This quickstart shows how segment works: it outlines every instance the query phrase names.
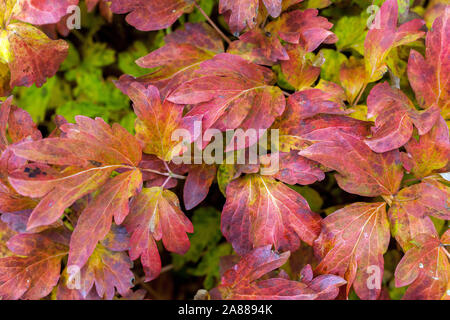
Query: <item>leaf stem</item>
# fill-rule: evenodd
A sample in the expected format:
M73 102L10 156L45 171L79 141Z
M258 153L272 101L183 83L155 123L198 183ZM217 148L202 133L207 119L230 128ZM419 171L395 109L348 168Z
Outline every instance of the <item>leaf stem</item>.
M444 252L447 256L450 260L450 254L445 247L445 244L441 245L440 245Z
M164 182L161 186L162 190L168 182L169 182L172 177L169 176Z
M227 43L229 46L231 43L231 41L218 27L209 17L204 11L201 7L197 2L196 0L194 1L194 5L200 12L205 18L208 22L218 33Z
M352 107L357 105L363 93L367 87L368 83L366 82L365 81L364 85L360 91L360 92L357 97L353 104L352 103Z
M172 172L165 173L157 171L157 170L150 169L138 168L142 171L149 172L165 176L182 180L185 180L186 178L185 176L176 174Z
M391 196L382 195L382 197L389 206L391 206L393 201L393 197Z

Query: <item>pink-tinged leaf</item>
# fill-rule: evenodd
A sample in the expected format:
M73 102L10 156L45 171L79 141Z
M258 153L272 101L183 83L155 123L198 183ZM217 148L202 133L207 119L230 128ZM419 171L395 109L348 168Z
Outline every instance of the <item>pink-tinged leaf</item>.
M413 124L418 130L419 135L423 135L430 131L440 117L439 110L436 106L423 111L418 111L404 93L398 89L391 88L386 81L375 86L371 91L367 99L368 112L367 114L368 118L376 117L375 126L372 130L372 136L364 141L374 151L380 153L390 151L399 148L409 141L413 132Z
M155 240L156 241L162 240L164 246L168 251L180 254L185 254L188 250L190 245L187 233L193 233L193 225L180 209L179 202L177 196L173 193L160 187L154 187L150 188L144 188L140 194L132 200L131 205L130 213L125 221L125 226L130 234L130 258L134 260L140 257L146 276L147 281L153 280L159 275L161 268L161 262Z
M130 238L128 232L124 226L119 226L113 223L106 237L100 242L103 246L112 251L125 251L129 250L130 246Z
M272 246L270 245L266 245L254 249L241 258L239 262L224 273L221 280L221 286L231 288L239 286L241 284L247 284L257 280L266 274L280 267L286 263L291 253L287 252L279 254L271 250Z
M68 274L69 289L79 290L83 298L87 298L89 294L93 295L93 287L95 283L95 290L98 296L107 300L112 300L116 292L115 287L119 294L123 296L131 293L131 289L133 286L134 277L133 273L130 269L133 263L125 252L115 252L107 249L99 243L85 265L82 269L73 268L69 265L67 270ZM77 279L80 283L77 289Z
M91 290L89 294L84 298L80 290L74 289L69 289L67 285L71 286L71 282L68 282L70 278L67 272L67 268L65 268L62 273L56 291L56 299L59 300L100 300L100 298L94 290Z
M299 155L297 151L292 151L288 153L283 152L275 154L271 153L270 157L271 161L269 166L264 166L260 169L263 175L273 175L274 178L285 183L293 185L296 184L307 185L324 179L325 175L320 169L318 164L310 160ZM273 166L272 163L278 163L278 166Z
M127 14L126 21L140 31L148 31L164 29L170 27L182 14L191 10L193 6L191 1L181 0L149 1L150 0L111 0L111 9L114 14Z
M82 167L67 167L61 173L43 164L28 165L16 171L10 175L10 182L19 193L36 198L43 197L32 213L28 223L28 230L53 223L61 216L65 209L77 200L101 187L113 171L127 165L133 166L138 164L142 156L141 149L136 139L123 128L116 124L111 127L99 118L95 120L79 116L76 124L63 124L60 128L62 132L63 138L51 138L35 141L28 141L12 146L16 155L35 161L67 166L73 165Z
M78 4L79 0L19 0L16 5L13 12L13 18L19 20L36 25L50 24L59 22L62 17L71 12L72 11L67 12L69 8Z
M0 259L12 255L12 252L8 249L7 245L7 241L15 235L16 235L16 232L8 226L8 224L0 220Z
M450 148L449 131L445 121L441 116L435 125L427 134L420 136L417 141L414 137L405 145L406 153L401 154L404 165L407 170L413 173L415 177L420 179L430 175L434 172L443 170L447 167L450 156Z
M121 224L129 212L129 198L136 195L139 191L142 185L142 176L140 170L132 170L123 173L113 178L101 188L98 194L95 198L82 213L78 220L77 224L71 238L68 266L75 266L82 268L93 252L99 241L103 240L110 230L113 216L116 224Z
M386 0L383 4L374 19L365 39L364 45L366 68L366 82L372 82L381 78L387 69L385 61L392 48L414 41L423 36L424 32L420 30L424 24L424 21L415 19L408 22L397 28L398 14L398 5L397 0Z
M317 85L313 88L322 90L323 94L322 94L324 99L327 100L332 101L339 104L340 105L344 105L344 101L346 100L345 91L341 86L331 81L329 81L321 79Z
M9 181L16 191L23 195L36 198L43 197L39 203L34 209L27 224L27 230L51 224L58 220L66 208L82 197L96 190L105 183L116 167L98 167L82 170L70 167L61 173L55 172L55 170L50 168L44 168L38 165L28 165L23 170L19 170L11 174Z
M0 297L4 300L15 300L19 299L32 300L40 299L48 295L57 283L60 276L61 261L67 253L67 247L63 244L52 241L49 237L41 234L19 234L10 239L8 243L9 249L17 255L0 259Z
M355 58L351 56L348 61L343 63L340 70L339 77L341 84L345 90L348 101L352 106L355 101L358 95L362 89L365 83L365 75L364 60Z
M137 60L136 63L143 68L159 68L149 74L135 79L129 76L122 76L116 84L127 95L129 84L136 81L146 86L153 85L159 89L164 98L168 93L182 83L192 79L195 71L202 62L212 58L215 55L224 51L223 43L217 32L206 24L202 23L196 24L186 23L183 29L178 29L174 32L169 34L165 37L165 45L160 48Z
M306 52L301 46L297 45L288 47L288 51L287 52L289 59L281 62L281 70L287 81L291 85L297 90L309 87L316 81L321 71L320 67L314 66L312 62L306 57Z
M450 116L450 83L449 79L450 71L450 47L448 44L450 40L450 7L446 6L444 13L434 21L433 26L426 36L426 56L425 60L418 52L411 50L408 65L408 76L411 86L415 90L416 97L422 107L426 108L437 105L441 110L442 115L447 120Z
M279 130L279 150L285 152L290 152L290 150L300 150L309 145L310 145L305 135L314 131L326 129L342 131L358 136L365 136L369 134L369 123L348 117L337 115L318 115L311 118L303 119L302 115L306 115L309 111L307 112L300 103L291 103L289 102L281 118L278 119L271 128ZM322 103L326 106L332 106L332 97L326 98L326 92L322 90L322 95L325 100L322 99ZM337 113L336 108L331 108L330 111ZM309 96L298 94L305 99ZM305 103L311 107L312 103ZM313 106L308 109L316 108Z
M23 110L11 105L12 97L10 97L1 104L0 111L0 148L1 152L0 159L0 212L14 212L32 208L36 205L36 201L19 195L11 186L8 181L8 174L25 165L26 160L14 155L9 146L12 143L16 143L26 139L29 140L38 140L43 137L37 127L33 122L29 114Z
M88 0L84 1L86 2L86 7L87 5L88 12L92 12L96 5L101 1L104 1L102 0Z
M223 274L221 282L218 288L221 298L233 300L253 300L257 299L284 300L302 300L333 299L337 296L339 291L338 287L346 283L341 277L331 275L324 275L313 279L311 273L300 282L292 281L287 278L272 278L264 280L258 280L263 276L273 270L278 268L286 262L289 257L289 252L278 254L272 251L270 244L253 250L241 258L239 262Z
M448 191L439 188L439 182L425 179L424 182L419 183L403 189L395 196L392 204L389 210L389 215L393 235L405 251L413 246L412 240L419 234L424 233L433 235L437 234L432 222L427 216L432 216L441 219L450 220L450 202L449 204L450 195Z
M322 231L320 236L315 242L314 246L316 254L322 258L315 271L324 274L336 274L343 277L347 282L347 296L352 285L357 295L362 299L377 299L381 291L381 284L384 267L383 255L387 250L390 238L389 223L386 212L386 203L354 203L327 216L322 222ZM369 278L375 271L378 278ZM372 288L366 284L373 280Z
M205 164L201 165L194 165L189 171L184 185L183 194L183 198L186 210L191 210L203 201L206 197L209 191L209 189L216 176L217 169L215 165L208 165Z
M33 121L29 113L15 106L12 106L8 121L8 133L12 143L17 143L25 139L38 140L42 139L42 135L37 126Z
M401 287L409 285L403 298L409 300L435 300L440 299L445 296L448 283L450 279L449 272L450 268L450 264L446 248L450 243L450 230L446 231L440 240L436 235L430 234L421 234L415 237L414 242L416 245L410 248L405 254L395 270L395 283L396 287Z
M239 32L247 28L252 29L256 26L259 6L259 0L220 0L219 5L219 13L223 14L229 11L228 24L232 33L239 36ZM269 14L275 18L280 15L282 8L282 0L262 0Z
M76 116L76 124L68 123L61 126L60 128L63 133L61 138L48 138L37 141L24 142L13 146L13 150L16 155L33 161L61 165L102 168L102 166L119 167L122 165L129 165L133 166L138 165L142 157L142 153L141 148L137 140L121 126L117 124L110 126L100 118L93 119L83 116Z
M333 25L326 18L318 16L318 10L314 9L308 9L304 11L296 10L285 13L279 18L267 24L265 29L270 32L273 36L278 36L283 40L289 43L296 44L300 44L303 49L307 52L313 52L321 43L331 44L337 42L337 37L330 30Z
M279 60L289 60L289 56L285 49L280 42L277 37L270 35L272 34L259 28L255 28L241 35L238 40L231 43L227 51L229 53L238 55L254 63L258 64L271 66Z
M337 171L336 179L340 187L345 191L363 196L369 196L390 195L394 194L398 191L403 175L402 167L398 150L395 150L381 154L373 152L363 141L364 137L356 135L329 127L328 128L316 130L301 136L314 143L298 153L305 157L318 162L327 167Z
M173 91L167 98L171 102L181 104L196 104L186 115L203 117L203 130L214 128L224 131L231 129L242 128L243 130L252 129L259 131L269 128L277 117L283 113L285 106L285 98L280 88L272 85L276 78L270 69L256 65L238 56L226 53L217 55L212 59L201 63L196 78L183 84ZM242 147L246 147L255 143L257 139L248 139Z
M33 26L22 23L16 23L7 25L8 39L11 50L12 57L9 66L11 73L10 87L21 86L30 86L35 83L37 87L41 87L46 81L46 78L52 77L57 71L60 65L67 56L68 48L68 44L61 40L51 40L41 31Z
M166 100L161 101L160 94L157 88L153 86L146 88L142 85L138 83L134 83L128 89L128 94L133 102L133 106L138 119L135 125L136 137L143 146L143 151L148 154L152 154L157 156L164 161L170 161L173 157L178 155L184 151L185 146L182 141L176 140L181 137L173 137L177 130L187 131L190 136L189 142L193 142L196 138L194 131L194 122L202 118L194 116L187 116L183 117L183 106L175 104Z
M301 195L285 185L270 177L253 174L232 181L227 187L227 200L222 212L221 229L226 239L231 243L238 254L245 254L255 248L266 245L272 245L278 250L287 250L294 251L299 248L301 240L311 245L319 233L321 219L319 215L311 211L306 201Z
M327 93L319 89L309 89L305 90L299 91L289 96L287 103L290 108L296 110L298 118L301 120L309 118L319 114L329 114L342 115L348 113L341 105L337 103L327 99Z

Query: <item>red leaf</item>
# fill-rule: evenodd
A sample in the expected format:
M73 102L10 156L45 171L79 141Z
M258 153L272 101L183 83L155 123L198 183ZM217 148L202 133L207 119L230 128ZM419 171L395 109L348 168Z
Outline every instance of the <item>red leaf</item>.
M9 256L13 254L8 250L7 245L7 241L15 235L16 235L16 232L9 227L8 224L0 220L0 259Z
M289 46L287 52L289 59L282 59L286 61L281 61L281 68L282 72L289 84L293 86L296 90L300 90L311 86L317 79L321 71L320 67L314 66L312 62L306 58L306 51L299 45L294 46Z
M326 18L318 16L318 10L314 9L308 9L303 11L297 10L292 11L283 14L280 18L268 23L265 29L270 32L274 36L278 36L283 40L289 43L296 44L300 44L303 49L307 52L313 52L321 43L331 44L336 42L337 38L330 30L333 26Z
M19 234L9 240L7 247L17 255L0 259L0 297L5 300L11 300L24 299L33 300L40 299L48 295L57 283L60 276L61 261L67 253L67 247L60 243L55 242L48 236L41 234Z
M318 162L327 167L337 171L336 179L340 187L345 191L363 196L391 195L396 193L399 188L403 175L399 151L395 150L381 154L373 152L364 142L362 137L330 127L323 129L319 129L301 136L314 144L299 152L299 154L307 158Z
M141 149L137 141L123 128L116 124L111 127L99 118L95 120L79 116L76 124L64 124L61 128L65 136L61 138L49 138L37 141L25 142L13 146L14 153L30 160L65 166L70 166L60 172L44 165L30 165L10 175L10 182L19 193L35 198L44 197L33 211L28 224L28 230L36 227L53 223L61 216L65 209L77 200L102 186L114 170L129 166L136 166L140 161L142 156Z
M306 185L311 184L317 181L321 181L325 178L325 174L319 168L317 163L299 155L297 151L292 151L288 153L283 152L275 154L273 153L269 155L272 161L278 161L278 168L274 168L274 173L267 167L260 168L263 175L273 175L274 178L285 183L293 185L296 184Z
M67 123L60 127L64 134L61 138L48 138L38 141L24 142L13 147L13 151L17 155L32 161L61 165L88 167L94 166L100 168L104 165L118 166L125 165L135 166L140 162L142 155L141 149L139 144L134 137L118 124L108 125L105 121L100 118L93 119L83 116L76 116L76 124Z
M449 94L450 90L449 80L450 68L449 56L450 26L449 20L450 12L450 7L447 6L442 15L435 20L431 29L427 34L426 39L426 56L425 60L416 50L411 50L408 65L408 76L411 86L414 90L418 101L423 108L428 108L436 105L440 108L444 118L448 119L450 115L450 98Z
M96 292L98 296L107 300L112 300L115 294L115 287L118 293L123 296L130 294L133 286L134 275L130 269L133 263L125 252L115 252L107 249L99 243L85 265L81 270L71 273L69 272L72 270L70 266L68 268L69 277L67 281L72 284L68 288L75 290L79 290L83 298L93 295L93 289L94 283L96 288ZM79 276L80 285L79 289L72 282Z
M228 24L232 33L239 36L239 32L248 27L248 28L252 29L256 25L259 6L259 0L220 0L219 5L219 13L223 14L229 11L231 12L229 16ZM271 16L275 18L279 16L281 12L282 8L281 4L282 0L263 0L263 2L266 7L268 12Z
M343 277L347 282L347 297L352 284L357 295L362 299L377 299L381 291L381 284L384 267L383 255L387 250L390 238L389 225L386 213L386 203L354 203L331 214L322 221L322 231L320 236L315 242L315 252L322 258L315 271L324 274L336 274ZM375 270L375 278L371 279L371 275ZM373 284L371 288L368 283Z
M290 109L296 110L298 119L303 120L314 116L320 114L331 114L342 115L348 113L341 105L328 99L329 98L328 93L323 91L319 89L308 89L306 90L298 91L293 94L289 96L287 103Z
M194 132L194 122L199 119L197 116L187 116L183 117L183 106L177 105L166 100L161 103L159 91L154 85L147 88L138 83L134 83L128 88L128 93L134 104L133 106L138 119L135 124L136 136L143 146L143 152L155 155L165 161L169 161L175 156L180 154L184 149L184 145L172 137L175 130L180 129L187 130L190 134L191 143L197 138Z
M59 22L62 17L66 15L69 7L73 6L78 4L79 0L22 0L17 3L14 12L18 12L12 18L23 21L31 24L38 25L50 24Z
M373 151L382 153L396 149L407 143L411 138L413 131L413 123L418 130L419 135L423 135L430 131L433 126L439 118L439 109L436 107L423 111L418 111L407 97L402 91L390 87L386 81L375 86L371 91L367 99L368 113L368 118L376 117L375 126L372 130L373 132L372 136L364 141Z
M287 108L281 118L278 119L271 128L279 130L280 151L287 152L291 150L300 150L309 145L306 135L317 130L320 131L326 129L343 131L361 137L368 135L369 131L369 123L348 117L337 115L320 115L304 119L309 114L313 114L318 111L322 110L326 111L327 109L331 112L336 113L343 112L338 105L332 103L330 98L326 98L323 93L321 98L317 96L316 103L319 103L318 108L309 99L309 94L295 93L301 103L296 103L296 97L288 101ZM315 89L307 92L312 92L319 89ZM308 109L302 106L308 106Z
M99 193L95 198L82 213L79 219L71 238L68 266L78 266L78 268L82 268L93 252L97 245L98 241L103 240L111 229L112 216L117 224L121 224L128 214L129 210L128 200L139 192L142 185L142 176L139 170L131 170L123 173L113 178L100 189Z
M36 205L35 201L20 195L11 187L8 181L8 174L21 167L27 162L23 159L15 156L8 146L26 139L31 140L38 140L43 137L37 127L33 122L29 114L23 110L11 105L12 97L8 97L0 106L0 148L1 152L0 161L0 212L14 212L32 208Z
M278 250L287 250L294 251L300 247L300 239L311 245L318 235L320 228L320 216L311 211L305 199L299 194L282 183L271 178L253 174L232 181L227 188L227 200L223 209L221 225L222 232L226 238L233 246L237 253L242 255L258 247L271 244Z
M398 265L395 271L395 283L396 287L409 286L403 298L409 300L419 300L423 299L432 300L440 299L447 294L446 290L448 286L450 265L448 255L445 245L450 245L450 229L440 239L436 236L431 234L420 234L414 240L415 246L407 251Z
M448 190L440 189L437 181L425 179L424 182L402 189L395 197L389 212L393 235L405 251L413 245L409 242L421 233L436 234L435 228L428 216L433 216L440 219L450 220L449 204L450 194ZM441 188L446 188L443 184Z
M427 134L420 136L417 140L413 138L404 146L408 154L403 153L401 154L404 165L406 169L414 174L414 176L420 179L425 177L436 171L446 170L450 156L450 148L449 131L445 121L440 116L436 124Z
M216 176L216 166L203 164L204 165L195 165L188 171L188 175L185 182L183 192L183 198L185 206L187 210L191 210L203 201L206 197L209 191L209 189Z
M231 43L227 51L229 53L239 55L252 62L258 64L271 66L279 60L289 60L289 56L285 49L280 42L277 37L273 36L269 33L259 28L255 28L241 35L238 40Z
M194 72L198 67L200 63L209 59L215 55L224 51L223 43L217 32L206 24L196 24L186 23L183 30L179 29L165 37L165 45L160 48L137 60L136 63L143 68L159 68L147 75L135 79L129 76L122 76L116 84L126 95L131 82L137 81L145 85L155 85L160 91L164 98L169 92L184 82L190 80L194 77Z
M330 275L320 276L312 280L312 273L301 282L293 281L283 278L274 278L258 281L262 276L284 264L289 257L289 252L278 254L272 251L270 245L262 247L256 248L246 255L234 266L224 273L218 289L224 299L241 300L269 299L288 300L305 300L328 299L334 299L337 295L339 291L338 287L346 283L344 280L338 276Z
M238 128L259 130L269 128L277 116L281 115L285 107L285 99L283 93L278 87L272 86L275 78L271 70L251 63L240 57L232 54L222 53L211 59L200 64L200 69L196 71L197 78L184 83L172 92L167 99L172 102L180 104L196 104L188 113L187 116L203 116L203 130L210 128L216 128L222 131ZM244 147L254 144L256 139L248 139Z
M8 41L11 48L12 59L8 62L11 73L10 87L21 86L30 86L34 83L37 87L41 87L46 81L46 78L52 77L57 71L60 65L67 56L68 48L68 44L61 40L51 40L42 32L33 26L22 23L15 23L7 26L8 36Z
M183 254L188 251L190 245L187 233L193 233L193 225L180 209L177 196L173 193L160 187L154 187L150 188L144 188L140 194L132 200L130 212L125 222L125 226L131 235L130 242L131 247L130 252L130 258L134 260L140 257L146 276L147 281L152 280L158 276L161 268L161 262L155 240L156 241L162 240L164 246L168 251Z
M387 56L392 48L414 41L423 36L424 32L420 30L424 24L424 21L417 19L412 20L404 24L397 28L398 12L398 5L397 0L388 0L383 3L374 20L374 23L368 32L364 43L367 78L367 82L375 81L381 78L387 69L385 62Z
M111 9L113 13L120 14L124 14L129 13L126 18L126 21L137 29L143 31L149 31L163 29L170 27L182 14L191 10L193 5L189 1L181 0L150 1L146 0L111 0Z

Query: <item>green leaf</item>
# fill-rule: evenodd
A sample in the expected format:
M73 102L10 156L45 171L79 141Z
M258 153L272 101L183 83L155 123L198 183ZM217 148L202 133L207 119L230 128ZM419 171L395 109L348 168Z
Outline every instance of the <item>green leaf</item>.
M332 82L339 83L339 74L340 68L343 63L347 61L347 59L345 55L337 51L330 49L323 49L319 52L324 56L325 62L321 68L321 78Z
M364 40L367 32L366 29L366 25L367 17L361 16L343 16L336 24L333 31L339 39L336 45L339 51L351 49L355 50L362 55L364 51Z
M307 186L302 186L294 185L292 186L288 186L290 187L297 192L303 196L308 203L312 211L317 212L321 209L324 202L320 195L316 190L312 188Z
M215 286L218 279L220 279L220 269L219 265L221 257L232 254L233 252L231 245L228 243L222 243L213 250L209 250L202 259L198 266L193 269L189 269L188 272L195 276L205 276L203 284L204 288L208 290Z

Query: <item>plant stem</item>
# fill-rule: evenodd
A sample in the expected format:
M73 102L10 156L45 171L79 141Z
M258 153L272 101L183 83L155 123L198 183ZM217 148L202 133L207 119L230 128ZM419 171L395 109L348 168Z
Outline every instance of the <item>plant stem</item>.
M173 269L173 265L171 264L169 264L167 265L162 268L160 273L164 273L169 271Z
M442 248L449 259L450 259L450 253L446 250L445 245L441 245Z
M185 180L186 178L185 176L176 174L172 172L165 173L157 171L157 170L150 169L138 168L142 171L149 172L165 176L178 179Z
M368 84L367 81L362 88L359 94L356 99L352 105L352 106L356 106L358 103L360 99Z
M382 197L389 206L393 205L392 204L393 198L392 196L388 196L382 195Z
M169 176L164 182L161 186L161 188L164 188L166 184L170 181L171 177Z
M202 6L198 5L197 1L194 1L194 5L200 12L205 18L208 22L219 34L228 44L229 46L231 43L231 41L218 27L209 17L204 11L201 7Z

